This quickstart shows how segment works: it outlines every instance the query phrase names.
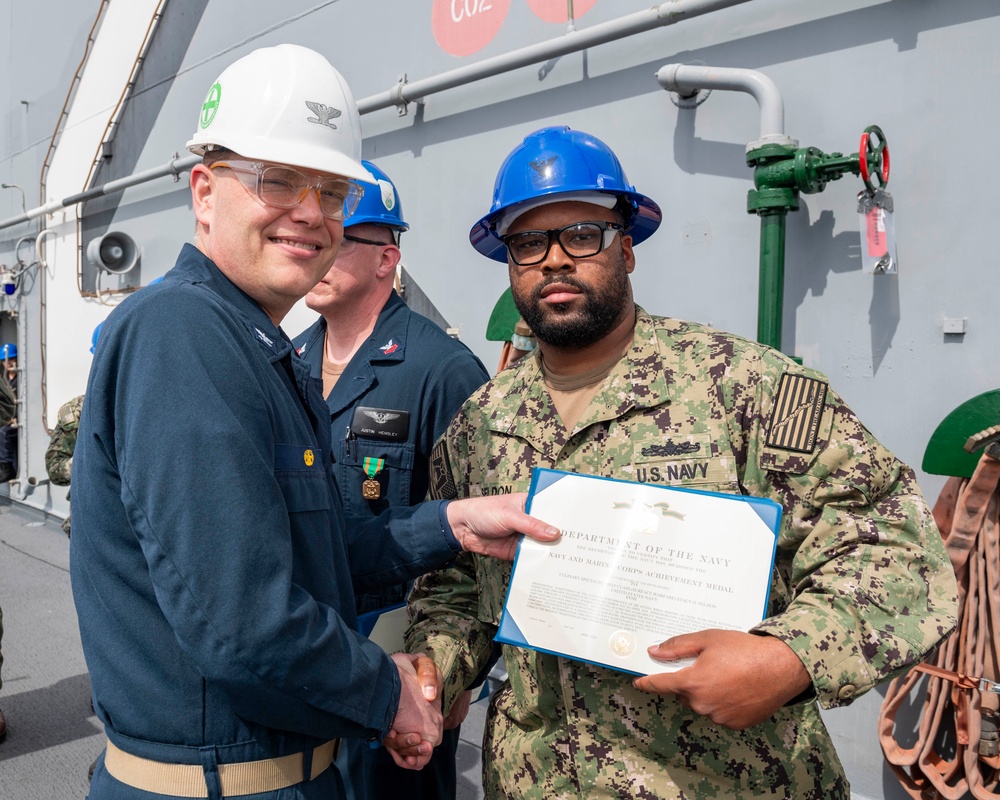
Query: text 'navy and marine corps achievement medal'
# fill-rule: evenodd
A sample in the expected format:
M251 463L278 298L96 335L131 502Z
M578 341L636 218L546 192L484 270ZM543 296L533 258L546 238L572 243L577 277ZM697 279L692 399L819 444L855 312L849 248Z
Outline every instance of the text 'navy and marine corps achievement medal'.
M384 465L384 459L380 458L365 457L363 464L364 471L368 477L362 484L362 495L365 500L378 500L381 495L381 490L380 485L376 477L382 469Z

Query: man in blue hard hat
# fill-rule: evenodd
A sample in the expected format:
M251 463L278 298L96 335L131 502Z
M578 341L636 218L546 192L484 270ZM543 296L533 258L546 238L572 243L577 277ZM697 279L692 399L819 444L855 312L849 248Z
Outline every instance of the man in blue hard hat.
M739 581L701 565L710 559L687 551L674 561L633 561L612 531L572 521L598 555L578 591L554 582L531 595L540 616L552 612L608 652L603 664L636 648L648 675L639 676L565 655L553 641L505 636L503 655L510 680L494 695L484 743L484 786L487 799L758 798L849 800L849 786L818 708L843 705L921 660L956 624L955 577L912 470L876 441L820 374L769 348L700 324L651 315L634 303L630 275L636 268L636 250L660 225L660 207L630 184L614 151L592 134L561 127L535 131L511 152L498 172L491 209L470 231L475 250L507 266L514 302L537 340L537 351L496 376L463 405L432 454L432 497L460 497L526 489L535 468L769 499L782 507L766 616L749 631L676 624L681 617L704 621L702 610ZM511 568L495 559L461 555L454 568L418 579L409 599L415 618L406 640L412 652L430 652L445 674L445 709L483 664L503 613ZM699 585L695 603L675 602L677 585ZM672 531L655 531L666 545Z
M310 365L312 377L322 380L333 438L335 479L348 517L370 518L391 507L413 506L424 500L429 486L429 460L432 446L465 399L489 378L479 359L465 346L428 319L410 310L394 288L401 255L401 235L408 230L396 186L376 164L362 161L377 182L344 225L344 238L331 269L305 297L306 305L322 316L293 342L300 356ZM359 740L346 742L339 757L347 769L347 790L354 800L377 800L388 797L434 800L452 800L456 793L456 756L460 718L445 733L429 764L419 772L399 769L386 751ZM377 591L359 591L354 598L363 630L390 653L402 649L407 582Z

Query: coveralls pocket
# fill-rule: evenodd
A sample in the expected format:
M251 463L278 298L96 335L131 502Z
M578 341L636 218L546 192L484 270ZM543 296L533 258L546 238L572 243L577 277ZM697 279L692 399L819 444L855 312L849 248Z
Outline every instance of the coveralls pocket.
M411 443L386 442L358 437L350 440L337 443L337 462L334 468L335 478L345 506L347 516L369 517L377 515L391 507L404 507L412 504L410 497L415 448ZM371 489L366 498L365 483L369 482Z

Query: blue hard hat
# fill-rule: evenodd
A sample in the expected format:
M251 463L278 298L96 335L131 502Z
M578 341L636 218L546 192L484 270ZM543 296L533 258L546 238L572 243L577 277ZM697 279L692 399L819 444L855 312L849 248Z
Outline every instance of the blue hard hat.
M566 194L597 193L610 195L617 199L617 210L623 214L626 230L636 244L645 240L659 227L663 213L653 200L637 191L629 183L617 156L603 141L590 134L561 126L540 129L530 134L507 157L501 166L496 179L491 210L470 229L470 240L475 250L490 258L504 263L507 259L506 250L496 226L505 212L523 204L527 208L531 202L544 197Z
M387 226L399 231L409 230L409 225L403 220L400 200L394 184L382 170L369 161L361 161L362 165L373 175L377 182L375 185L366 184L364 194L354 212L344 222L344 229L359 224L375 224Z
M15 343L4 343L0 348L0 359L4 360L17 358L17 348Z
M92 344L90 348L90 353L94 354L97 345L99 334L103 325L103 321L98 323L93 332L92 337Z

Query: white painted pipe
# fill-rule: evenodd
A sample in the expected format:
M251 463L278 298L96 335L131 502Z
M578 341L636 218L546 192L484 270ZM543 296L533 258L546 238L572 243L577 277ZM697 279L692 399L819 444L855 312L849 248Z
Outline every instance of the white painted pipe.
M657 81L666 89L687 97L702 89L715 89L744 92L753 96L757 102L760 110L760 141L748 144L748 150L770 143L797 145L797 141L786 136L784 130L784 107L783 100L775 83L763 73L747 69L714 67L678 64L667 64L656 73Z
M361 99L358 103L359 113L364 114L394 106L401 107L436 93L568 54L745 3L752 0L671 0L641 11L582 30L572 30L560 37L523 48L464 67L410 83L401 82L387 91ZM0 229L13 226L86 200L170 174L177 175L200 161L198 156L185 158L176 157L163 166L129 176L61 200L52 201L18 216L0 222Z
M533 45L428 78L409 83L400 83L386 92L370 96L359 101L358 106L362 114L419 100L429 95L571 53L579 51L744 3L751 0L672 0L623 17L582 30L570 31L562 37Z

